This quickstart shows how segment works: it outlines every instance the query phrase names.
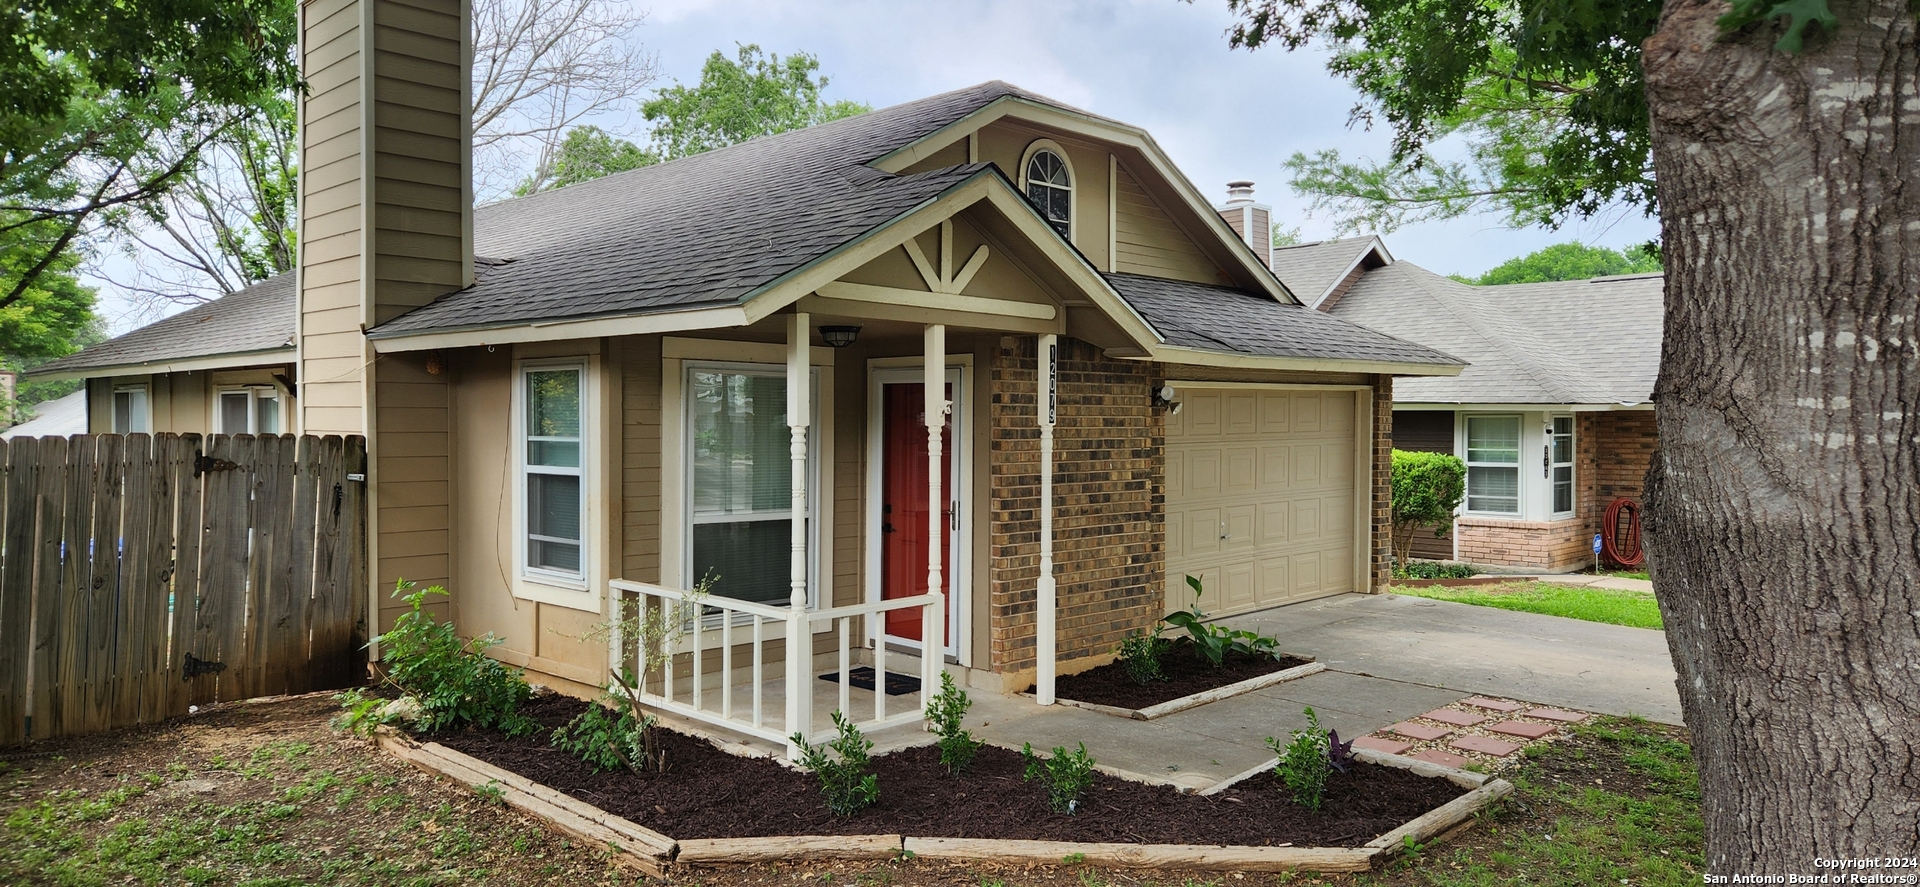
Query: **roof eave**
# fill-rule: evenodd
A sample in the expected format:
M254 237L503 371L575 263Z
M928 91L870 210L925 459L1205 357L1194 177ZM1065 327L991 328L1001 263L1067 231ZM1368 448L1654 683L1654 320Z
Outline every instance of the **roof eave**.
M1151 348L1149 355L1135 359L1151 360L1164 363L1224 368L1257 369L1338 373L1365 373L1404 376L1458 376L1465 368L1464 364L1437 364L1378 360L1272 356L1165 345Z
M290 345L276 348L181 359L60 369L47 372L28 371L25 375L37 381L49 382L79 379L146 375L274 365L294 360L298 350Z

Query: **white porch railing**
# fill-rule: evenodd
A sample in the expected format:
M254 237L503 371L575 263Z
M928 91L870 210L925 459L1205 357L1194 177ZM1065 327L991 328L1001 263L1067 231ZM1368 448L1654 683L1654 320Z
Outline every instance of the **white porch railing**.
M869 703L856 712L851 679L856 650L865 650L869 635L893 611L920 608L923 638L945 628L931 607L945 596L930 594L843 606L795 615L789 608L713 595L701 596L649 583L615 580L610 583L622 613L654 613L681 628L638 638L622 637L617 631L610 641L611 665L617 670L636 674L640 703L655 710L783 745L790 759L798 754L790 738L797 730L816 743L834 735L831 723L814 724L813 705L819 674L812 665L820 652L815 638L823 632L837 644L837 710L868 732L921 720L927 694L937 691L944 658L938 651L918 658L922 691L916 704L910 699L894 700L897 710L890 712L885 686L889 654L883 642L870 648L876 684ZM797 626L801 645L797 656L787 644ZM778 675L769 668L770 662L780 663Z

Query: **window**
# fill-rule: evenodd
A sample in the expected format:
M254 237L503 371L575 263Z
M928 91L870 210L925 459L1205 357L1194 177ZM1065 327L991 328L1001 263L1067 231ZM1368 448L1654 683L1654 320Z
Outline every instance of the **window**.
M586 453L582 422L584 363L530 364L522 367L520 381L520 443L522 461L523 561L527 574L580 582L585 580Z
M150 429L150 414L147 388L142 387L124 387L115 389L112 394L112 406L111 429L113 433L147 433Z
M1572 416L1557 416L1552 418L1549 428L1549 460L1552 489L1552 511L1556 514L1570 514L1574 509L1574 425Z
M1064 238L1070 238L1072 225L1071 212L1072 183L1070 170L1062 154L1051 148L1031 148L1023 170L1024 187L1027 198L1046 221Z
M1519 471L1521 436L1521 421L1519 416L1469 416L1467 420L1467 510L1472 512L1515 515L1519 513Z
M233 434L278 434L280 430L280 400L278 391L270 386L248 386L250 387L221 389L217 394L217 422L216 433Z
M713 594L780 605L791 600L792 477L791 438L786 419L786 380L783 367L693 365L688 368L685 385L690 517L689 583L713 576ZM815 452L816 422L810 429L809 448Z

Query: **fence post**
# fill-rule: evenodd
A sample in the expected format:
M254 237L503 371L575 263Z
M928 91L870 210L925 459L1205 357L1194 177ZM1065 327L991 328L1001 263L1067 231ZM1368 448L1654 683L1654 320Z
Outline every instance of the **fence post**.
M31 640L29 625L35 545L33 519L37 481L38 439L17 437L10 442L4 504L8 515L4 541L5 558L0 558L0 695L0 743L14 743L25 739L27 677Z

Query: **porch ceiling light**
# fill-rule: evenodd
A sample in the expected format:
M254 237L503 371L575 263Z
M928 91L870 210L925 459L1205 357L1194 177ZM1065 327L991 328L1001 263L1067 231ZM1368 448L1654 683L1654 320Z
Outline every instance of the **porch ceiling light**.
M834 348L843 348L854 343L862 327L855 325L824 325L819 329L824 343Z

